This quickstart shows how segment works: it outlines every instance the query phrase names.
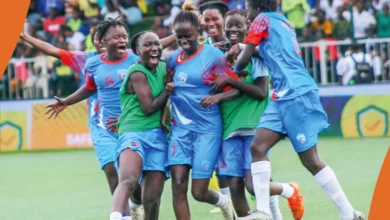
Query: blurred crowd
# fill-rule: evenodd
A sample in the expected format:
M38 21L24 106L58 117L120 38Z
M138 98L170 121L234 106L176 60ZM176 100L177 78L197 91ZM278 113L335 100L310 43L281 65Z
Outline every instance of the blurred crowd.
M90 38L90 28L103 19L120 17L128 24L131 36L140 31L152 29L162 38L170 35L174 18L180 11L183 0L31 0L24 29L26 33L60 48L72 51L94 51ZM389 10L390 0L278 0L279 6L278 12L285 14L295 29L300 42L332 41L350 39L390 38L390 17ZM52 57L46 57L41 53L22 41L19 41L15 48L9 67L1 80L0 89L2 93L0 99L19 99L32 97L29 87L48 87L50 97L56 95L63 96L71 93L77 89L77 79L71 69ZM326 54L330 72L338 71L336 76L342 76L343 63L336 69L336 62L344 57L346 52L350 54L350 48L341 49L335 46L326 48ZM382 69L388 58L383 51L389 48L387 44L375 44L360 48L363 52L379 58ZM315 72L319 73L319 63L321 58L318 49L315 48L302 56L311 56L315 59L303 59L310 60L311 73ZM245 9L245 0L222 0L232 9ZM175 44L163 51L163 59L167 57L177 48ZM48 79L48 86L38 76L44 72ZM196 6L209 0L192 0ZM27 62L20 58L30 58L31 62ZM321 83L320 75L316 80ZM330 61L335 61L332 65Z

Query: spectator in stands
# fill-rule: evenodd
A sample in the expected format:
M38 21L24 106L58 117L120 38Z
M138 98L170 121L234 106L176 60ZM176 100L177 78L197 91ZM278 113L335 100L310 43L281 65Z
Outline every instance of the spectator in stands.
M127 14L127 22L129 25L133 25L137 24L142 21L142 13L138 6L137 1L135 0L126 0L128 1L121 0L120 3L125 9Z
M355 42L353 42L350 48L350 55L346 55L343 59L339 60L337 67L337 72L339 79L340 84L345 85L352 85L371 82L373 79L373 70L372 59L371 55L366 53L362 52L360 45Z
M373 8L377 11L382 11L384 5L386 5L390 4L390 0L370 0L373 2L371 3Z
M181 10L181 6L184 1L180 0L172 0L171 3L172 6L170 12L170 16L163 21L163 25L166 27L172 27L174 19L179 14Z
M66 23L66 19L65 21L64 17L57 15L57 10L56 8L52 8L49 10L49 14L48 18L45 19L44 24L44 29L46 36L49 42L51 40L53 36L55 36L59 34L61 25L67 24Z
M65 39L68 45L68 50L73 51L80 51L82 47L82 45L85 40L85 36L81 33L77 31L76 32L72 30L69 26L63 25L60 30L61 34Z
M80 7L73 7L72 10L72 16L69 21L68 21L66 25L71 28L74 32L79 31L82 24L83 23L82 19L82 11L78 8Z
M106 6L102 8L101 13L104 17L104 20L106 20L110 18L113 19L120 17L124 20L128 19L127 18L127 12L121 5L117 4L116 0L107 0L105 5Z
M319 3L319 8L325 12L326 16L326 18L330 20L334 20L338 18L338 8L343 6L344 2L344 0L320 0Z
M390 17L389 8L389 4L385 4L384 3L382 12L378 13L377 14L377 37L382 38L386 38L390 37Z
M298 36L298 41L301 42L313 42L314 40L311 30L311 28L310 27L306 27L302 30L302 34L299 38Z
M350 37L351 37L351 25L349 21L343 16L344 10L345 12L345 6L344 8L343 6L338 8L338 15L336 19L334 20L333 21L333 35L336 40L344 40Z
M325 11L321 10L317 10L316 13L316 17L317 17L316 21L312 22L311 27L313 32L315 32L318 30L322 30L325 34L325 35L329 37L332 36L333 30L332 23L330 20L326 19L326 16Z
M368 28L370 28L376 25L376 21L374 17L370 11L364 10L364 0L357 0L355 8L353 10L353 17L354 37L356 39L362 39L367 38L367 32ZM349 12L346 12L345 15L347 20L351 21L351 16Z
M36 6L36 1L31 1L28 12L27 17L27 22L31 25L37 24L36 23L37 21L41 19L41 17L40 12L39 14Z
M65 7L64 2L61 0L39 0L38 5L38 11L42 13L42 15L46 17L46 16L50 16L50 10L53 8L55 8L62 13L58 13L62 15L63 15L63 11Z
M78 0L78 3L80 8L84 13L85 17L89 20L95 21L99 19L97 19L100 15L100 7L96 0Z
M282 0L281 5L282 11L286 13L286 15L291 24L295 29L298 36L301 36L302 32L302 30L305 26L306 25L305 18L305 13L309 13L310 11L310 7L307 2L306 0Z

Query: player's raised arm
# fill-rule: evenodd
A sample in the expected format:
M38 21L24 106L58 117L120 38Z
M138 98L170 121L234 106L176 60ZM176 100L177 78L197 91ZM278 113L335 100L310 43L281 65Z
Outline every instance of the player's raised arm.
M176 37L175 34L173 34L165 38L161 39L160 40L160 41L162 48L166 48L176 41Z
M21 39L32 45L34 47L48 55L60 58L60 49L48 43L33 37L23 32L20 35Z
M248 64L256 48L256 45L250 44L246 43L248 44L245 44L245 48L243 52L239 55L236 63L234 67L234 71L237 73L241 73L245 68Z

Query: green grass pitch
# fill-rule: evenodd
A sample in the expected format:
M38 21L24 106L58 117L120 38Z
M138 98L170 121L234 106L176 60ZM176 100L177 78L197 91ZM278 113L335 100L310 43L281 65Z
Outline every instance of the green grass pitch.
M98 163L93 150L69 150L71 151L24 153L0 153L0 220L52 220L109 220L111 197L104 175L99 169ZM322 157L335 171L341 184L354 207L368 215L371 201L377 178L384 158L390 143L390 138L367 138L363 139L321 139L319 143L319 150ZM301 185L303 194L305 198L306 212L303 219L312 220L329 220L340 219L336 209L317 184L312 176L301 165L288 140L280 143L272 150L271 159L273 179L280 182L295 181ZM217 220L222 219L221 214L209 214L212 206L195 202L189 194L192 219L198 220ZM165 220L175 219L172 207L170 181L166 181L160 211L160 219ZM292 219L287 205L283 198L279 198L280 206L285 220ZM252 209L255 204L251 201Z

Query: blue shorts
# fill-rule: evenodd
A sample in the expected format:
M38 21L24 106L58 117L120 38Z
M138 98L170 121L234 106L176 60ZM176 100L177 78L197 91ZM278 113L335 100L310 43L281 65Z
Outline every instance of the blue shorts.
M189 165L192 169L192 179L207 179L211 178L216 165L221 145L221 133L202 133L191 131L175 125L171 125L171 133L169 146L168 153L168 157L166 166L179 165Z
M327 115L324 110L320 101L318 91L316 90L312 90L302 95L290 100L270 101L264 113L261 118L258 128L265 128L286 135L290 140L296 152L303 152L311 148L317 144L318 140L318 134L329 126Z
M166 135L161 128L156 128L149 130L145 131L133 132L126 132L120 135L118 139L118 146L116 150L116 158L117 166L119 161L119 157L122 151L126 149L130 149L133 151L138 153L142 159L143 163L143 171L160 171L166 173L168 179L169 174L165 166L167 155L167 144Z
M218 160L218 175L226 176L241 177L245 177L245 171L251 169L252 158L251 156L250 145L254 137L255 136L236 136L225 140L222 142L222 146Z
M115 133L107 131L95 124L90 123L90 130L91 136L95 150L96 154L100 164L100 168L103 169L107 164L115 161L115 150L117 146L117 138Z
M222 141L222 146L218 160L218 177L230 176L234 177L238 177L245 178L245 170L251 170L252 158L251 154L250 145L254 137L255 136L235 136L230 138ZM266 156L270 156L270 151L268 151Z

